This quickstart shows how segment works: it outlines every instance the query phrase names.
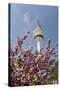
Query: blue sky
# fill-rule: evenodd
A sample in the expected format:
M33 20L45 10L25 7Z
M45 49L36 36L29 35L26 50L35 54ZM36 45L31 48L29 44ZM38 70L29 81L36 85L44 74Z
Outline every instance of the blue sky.
M24 41L24 46L27 47L31 46L35 48L36 47L36 43L34 39L33 38L32 34L35 26L36 24L37 16L39 19L39 20L44 32L44 47L46 44L48 39L51 39L52 41L52 48L58 41L58 7L56 6L47 6L37 5L33 5L19 4L11 4L11 17L10 15L11 19L11 35L10 33L11 37L10 35L11 39L11 47L15 47L16 41L16 39L19 35L20 37L25 35L29 30L30 34L26 41Z

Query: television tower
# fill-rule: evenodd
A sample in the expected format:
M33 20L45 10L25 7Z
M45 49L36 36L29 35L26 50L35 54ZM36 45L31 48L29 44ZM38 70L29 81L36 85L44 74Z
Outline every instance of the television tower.
M37 43L37 49L38 53L40 53L42 42L44 39L44 34L41 26L39 22L39 19L37 19L36 27L35 28L33 32L33 36L35 40Z

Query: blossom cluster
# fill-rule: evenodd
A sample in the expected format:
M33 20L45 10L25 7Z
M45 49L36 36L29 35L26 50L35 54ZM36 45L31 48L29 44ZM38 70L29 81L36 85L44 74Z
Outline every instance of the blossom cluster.
M19 37L17 38L16 47L14 49L10 48L9 51L10 54L9 59L9 80L10 86L23 86L38 85L42 85L49 84L49 79L51 84L58 83L58 80L54 80L54 76L53 73L57 72L58 68L58 62L59 61L55 60L57 56L57 54L55 50L55 48L51 48L51 40L48 40L48 42L47 46L45 50L42 48L40 51L42 52L38 53L36 49L34 53L32 52L32 48L24 49L22 46L22 45L28 36L29 33L30 35L30 32L27 32L27 35L23 36L25 37L19 38ZM52 77L52 81L51 79Z

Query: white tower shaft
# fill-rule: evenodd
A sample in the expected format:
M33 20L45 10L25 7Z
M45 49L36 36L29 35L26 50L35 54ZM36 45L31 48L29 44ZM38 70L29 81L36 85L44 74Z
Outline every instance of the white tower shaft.
M41 45L40 41L37 41L37 49L38 53L40 53Z

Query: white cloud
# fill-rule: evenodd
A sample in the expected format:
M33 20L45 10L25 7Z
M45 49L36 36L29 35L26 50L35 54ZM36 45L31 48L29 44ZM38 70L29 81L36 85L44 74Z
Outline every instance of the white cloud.
M24 23L28 24L28 26L31 22L31 15L27 12L25 12L24 17Z
M24 15L24 19L23 17L25 26L24 28L27 32L28 31L32 32L36 21L35 17L31 14L33 13L25 12Z

